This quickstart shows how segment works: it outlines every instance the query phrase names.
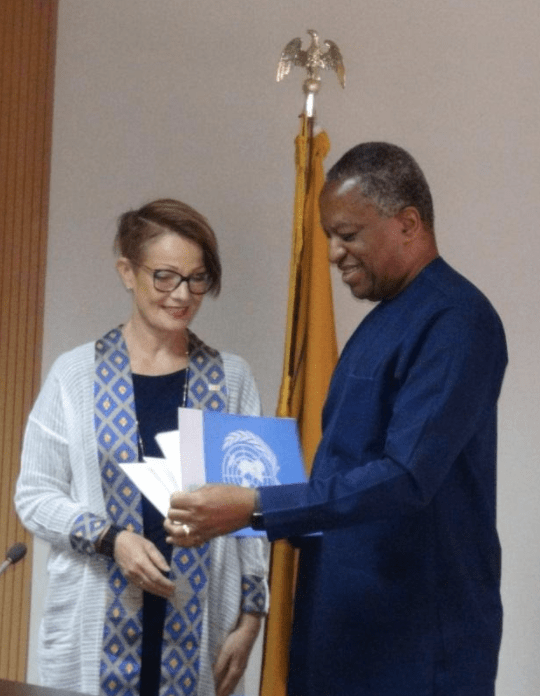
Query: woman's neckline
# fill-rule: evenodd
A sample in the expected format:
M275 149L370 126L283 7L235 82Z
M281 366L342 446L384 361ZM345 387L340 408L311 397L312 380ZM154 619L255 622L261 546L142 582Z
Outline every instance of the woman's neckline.
M187 371L187 368L181 368L181 369L161 374L150 375L137 372L132 372L133 377L150 379L151 378L164 378L177 376Z

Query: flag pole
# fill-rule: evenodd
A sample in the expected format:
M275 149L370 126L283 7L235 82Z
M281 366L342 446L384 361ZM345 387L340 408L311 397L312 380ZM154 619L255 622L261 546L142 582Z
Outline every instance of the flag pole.
M303 85L305 98L300 131L296 139L296 180L294 202L294 216L283 371L277 410L278 417L293 417L297 420L306 467L309 472L320 434L320 422L323 402L337 357L330 273L327 257L327 243L318 218L318 197L324 181L323 160L329 148L328 136L323 131L314 136L315 116L315 98L321 87L320 69L336 70L340 83L344 86L345 74L341 54L334 42L326 40L327 52L321 49L317 32L309 30L311 45L304 52L299 38L289 41L281 55L276 78L279 82L295 65L304 66L309 73ZM260 696L286 696L288 672L288 646L292 627L297 552L285 539L272 543L270 578L270 606L266 624L260 692Z

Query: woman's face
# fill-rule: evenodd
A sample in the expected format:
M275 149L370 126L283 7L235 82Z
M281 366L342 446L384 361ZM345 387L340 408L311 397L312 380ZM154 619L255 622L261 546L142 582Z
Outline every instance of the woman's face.
M175 290L168 292L155 290L153 276L154 271L173 271L185 277L205 272L205 268L202 248L197 243L170 232L165 232L148 243L139 266L133 264L123 257L118 260L117 267L126 287L133 291L133 319L144 324L147 328L157 333L182 331L188 327L202 303L204 295L197 295L190 293L187 282L182 282Z

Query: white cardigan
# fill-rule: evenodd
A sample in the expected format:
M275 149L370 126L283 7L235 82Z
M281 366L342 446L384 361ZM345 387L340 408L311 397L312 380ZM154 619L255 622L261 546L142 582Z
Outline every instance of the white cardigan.
M107 580L106 559L99 555L86 556L72 549L69 538L76 518L86 511L106 518L94 428L94 402L93 393L95 345L92 341L59 357L51 369L30 415L24 440L21 470L16 489L15 505L22 522L30 531L51 544L48 562L49 583L39 638L38 665L43 685L80 691L97 696L99 692L99 669L102 646ZM211 541L211 567L203 628L198 696L215 696L211 666L224 638L236 623L240 608L242 575L254 575L267 578L268 544L263 539L224 537ZM248 365L240 356L222 353L228 395L227 412L250 415L260 415L259 396ZM210 616L220 616L220 627L209 621Z

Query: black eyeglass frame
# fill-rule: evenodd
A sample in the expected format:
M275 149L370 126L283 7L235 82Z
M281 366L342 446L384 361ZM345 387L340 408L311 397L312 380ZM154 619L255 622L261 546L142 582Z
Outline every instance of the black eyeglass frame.
M132 262L131 263L136 266L144 269L152 274L154 288L159 292L167 293L174 292L183 282L187 283L189 292L194 295L203 295L208 293L212 287L212 279L209 273L206 271L185 276L175 271L168 269L154 269L143 264ZM167 290L157 287L156 283L160 281L156 274L164 272L178 277L178 282L171 288ZM191 282L195 276L204 276L206 277L207 287L203 292L195 291L191 288Z

